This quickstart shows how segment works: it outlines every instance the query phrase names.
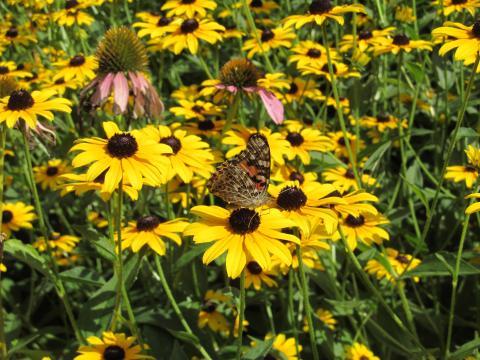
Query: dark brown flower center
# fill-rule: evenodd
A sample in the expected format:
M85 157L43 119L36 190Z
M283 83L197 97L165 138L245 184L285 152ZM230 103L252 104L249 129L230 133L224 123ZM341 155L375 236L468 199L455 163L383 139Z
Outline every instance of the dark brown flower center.
M67 0L65 4L65 9L70 9L79 5L77 0Z
M385 123L389 121L389 119L390 119L388 115L380 114L382 115L378 115L376 119L377 119L377 122L381 123Z
M254 210L246 208L240 208L234 210L231 214L229 218L229 222L231 229L234 233L243 235L245 234L254 232L259 226L261 221L259 214Z
M110 345L104 350L103 355L103 359L106 360L124 360L125 358L125 350L121 347L117 345Z
M103 184L105 180L106 173L108 172L108 169L104 171L93 180L94 184L95 183Z
M337 141L337 144L343 146L345 146L346 142L345 144L345 140L344 137L340 137Z
M250 261L247 265L247 268L250 273L254 275L258 275L262 273L262 268L258 263L254 261Z
M322 14L332 9L331 1L329 0L321 0L317 1L313 1L310 6L308 11L312 14Z
M12 26L12 27L8 29L6 33L5 32L6 37L10 38L14 38L18 36L19 34L18 29L16 27Z
M131 134L126 133L116 134L111 137L108 142L107 147L109 154L117 158L124 158L133 156L137 152L138 148L138 144L135 138Z
M250 4L251 7L256 8L261 8L263 5L263 1L261 0L252 0Z
M367 356L363 355L358 359L361 360L369 360L371 359Z
M286 138L290 143L292 146L297 147L301 145L304 141L304 139L302 135L300 133L296 132L289 132Z
M47 176L55 176L59 171L58 167L54 166L48 166L46 172Z
M84 64L86 60L84 56L80 55L76 55L70 60L69 65L73 67L77 67L82 65Z
M358 38L360 40L366 40L372 38L373 36L372 32L368 30L364 30L359 33Z
M196 0L182 0L181 3L184 4L191 4L195 3Z
M288 93L292 95L296 94L297 93L299 89L297 84L295 82L291 82L290 85L290 87Z
M9 72L9 68L6 66L0 66L0 75L3 75L8 73Z
M198 121L198 129L204 131L206 131L211 130L215 128L215 125L213 121L211 120L207 120L203 121Z
M173 154L177 154L180 150L182 147L180 140L174 136L170 136L168 137L162 138L160 141L160 143L168 145L172 149L173 153Z
M363 216L361 214L359 217L355 217L351 215L348 215L346 219L347 226L348 225L352 227L358 227L362 226L365 222L365 220Z
M173 18L171 17L162 16L158 21L157 24L158 27L166 26L170 24L173 20Z
M277 201L277 205L283 209L290 211L297 210L306 204L307 200L306 196L302 190L295 186L287 186L281 190L278 196Z
M197 20L195 19L186 19L181 25L181 32L185 34L194 32L199 26L199 24Z
M329 71L328 64L325 64L322 68L321 70L324 72L329 73ZM335 64L332 64L333 75L334 74L338 73L337 72L337 68Z
M196 112L194 113L198 113L200 114L204 112L205 110L202 106L198 105L196 105L192 107L192 111Z
M480 38L480 20L478 20L474 22L472 29L472 33L475 37Z
M263 29L261 36L261 40L262 42L266 42L272 40L275 36L274 32L273 31L269 29L265 29L264 31Z
M452 0L452 4L455 5L463 4L467 3L467 0Z
M393 43L394 45L403 46L408 45L410 42L410 40L408 36L404 35L395 35L393 39Z
M299 172L295 171L294 171L290 173L289 178L292 181L297 181L301 184L303 184L305 179L303 174Z
M349 179L354 179L355 177L353 172L352 169L347 169L346 174L345 172L345 177Z
M402 254L398 254L400 255L397 255L395 259L401 263L404 264L409 264L410 262L408 258L404 255Z
M64 78L63 77L58 79L54 82L54 83L58 85L64 84L65 82Z
M7 106L8 110L16 111L17 110L24 110L30 108L34 105L34 100L28 91L22 89L20 90L16 90L12 92L9 98Z
M2 223L4 224L8 224L13 218L13 213L9 210L4 210L2 213Z
M312 48L308 50L307 55L308 56L311 58L319 58L321 55L321 51L317 49L313 48Z
M137 222L136 227L138 231L151 231L157 227L162 221L163 219L157 216L153 215L146 215L148 216L143 216L137 219Z
M465 171L470 172L476 172L477 170L476 168L470 165L466 165L465 167Z
M215 303L209 300L210 301L206 301L202 306L202 310L208 313L212 313L216 310L217 306Z

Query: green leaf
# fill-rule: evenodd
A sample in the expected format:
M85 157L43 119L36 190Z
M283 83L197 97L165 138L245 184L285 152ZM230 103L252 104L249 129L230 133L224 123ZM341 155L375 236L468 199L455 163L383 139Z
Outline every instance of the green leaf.
M115 252L114 245L109 238L105 237L101 237L98 241L91 241L91 243L95 248L99 255L106 260L110 262L114 262L116 257Z
M457 140L462 139L460 138L479 137L480 135L472 128L470 128L460 127L457 134Z
M269 353L272 347L274 340L274 338L264 341L254 338L251 339L255 341L256 345L246 352L242 358L247 360L251 360L262 359Z
M456 255L446 252L440 252L426 257L418 267L409 271L401 277L419 277L442 276L451 276L452 269L456 268L455 267ZM461 276L470 275L476 275L480 274L480 269L461 259L459 275Z
M105 280L94 270L79 266L60 273L60 277L67 282L86 284L86 285L101 286L105 284Z
M455 352L448 357L448 360L461 360L465 358L467 356L472 354L474 350L480 348L480 338L478 338L464 344L458 348Z
M173 336L178 339L182 341L190 344L196 347L199 343L199 339L195 335L187 333L188 332L182 331L178 331L166 328L164 329L167 331Z
M407 69L417 83L421 83L422 82L425 75L425 73L420 65L416 63L412 62L406 62L405 65Z
M25 244L21 241L17 239L10 239L4 242L4 251L18 260L27 264L32 268L45 275L49 273L44 259L33 246L29 244Z
M197 245L193 247L179 258L175 263L175 271L179 270L190 263L197 257L205 251L212 244L200 244L202 245Z
M385 152L389 149L391 145L391 141L387 141L387 142L381 145L373 152L365 163L364 168L366 170L373 170L378 164L381 160Z

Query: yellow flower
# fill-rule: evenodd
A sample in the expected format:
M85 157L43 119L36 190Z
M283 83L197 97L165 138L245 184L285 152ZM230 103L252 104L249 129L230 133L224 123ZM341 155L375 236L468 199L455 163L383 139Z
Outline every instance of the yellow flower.
M466 10L471 16L475 16L476 8L480 7L480 1L478 0L436 0L432 2L432 5L440 6L443 2L443 15L447 16L455 12L462 12Z
M299 354L302 350L302 346L299 344L297 345L294 338L287 338L285 334L279 333L274 339L272 346L272 351L266 356L269 358L271 357L276 360L299 360L299 357L297 357L297 346L298 348ZM272 338L272 335L268 334L265 338L266 341Z
M152 357L141 354L142 349L140 345L132 345L136 342L136 337L128 337L123 333L115 333L108 331L110 332L103 332L102 338L91 336L86 339L90 345L86 346L80 346L78 350L79 355L77 355L73 360L95 360L120 358L124 360L153 359Z
M410 52L415 49L420 50L425 50L432 51L432 44L430 41L420 40L412 40L407 36L403 34L399 34L391 38L386 39L379 43L374 45L374 55L378 56L379 55L387 53L391 53L395 55L401 52L411 53Z
M476 202L468 206L465 211L465 214L470 215L476 212L480 211L480 202ZM473 193L465 197L468 199L471 198L476 198L476 199L480 198L480 193Z
M69 151L82 151L72 160L72 165L76 168L91 164L87 172L87 181L93 181L106 171L102 188L102 192L113 193L121 181L131 185L135 190L140 190L144 183L161 184L165 182L165 174L168 169L169 163L164 155L172 152L171 147L153 140L140 131L122 132L114 122L104 122L103 127L108 139L102 139L97 137L81 139Z
M216 1L206 0L168 0L161 8L161 10L168 10L167 16L181 16L183 15L189 18L191 18L198 14L201 17L205 17L207 13L206 10L214 10L217 6Z
M166 156L169 166L164 171L164 175L168 181L177 175L186 183L191 182L194 173L208 179L215 170L212 164L214 158L208 143L204 142L199 136L187 134L185 130L179 128L175 129L175 124L170 127L162 125L157 127L149 126L142 130L143 135L156 143L163 144L171 148L172 153Z
M198 53L199 39L206 41L211 44L215 43L222 40L222 37L220 31L225 31L225 27L217 23L206 18L199 20L192 18L183 19L179 18L171 22L165 29L169 34L165 36L162 47L167 48L177 55L181 53L186 47L193 54Z
M305 183L315 182L319 176L314 172L303 172L295 168L290 165L285 164L274 169L271 174L271 180L279 182L296 181L302 186Z
M22 202L17 202L15 203L3 203L2 210L2 221L1 232L5 234L9 237L12 231L18 231L22 228L27 229L33 229L32 221L36 219L35 213L33 213L34 207L26 204Z
M127 227L123 228L121 233L122 237L122 249L131 248L134 253L139 252L146 244L159 255L161 256L165 255L166 247L163 237L170 239L180 246L182 242L181 237L177 234L182 232L188 224L187 222L177 219L167 221L155 215L140 216L136 221L129 222Z
M219 307L226 303L231 303L231 298L217 291L209 290L205 294L203 303L199 314L197 323L199 328L203 328L207 325L212 331L221 333L226 334L230 332L230 325L226 317L219 311Z
M216 242L203 254L203 263L208 264L227 251L226 264L227 275L231 278L237 278L244 269L247 263L247 256L258 263L264 269L271 269L271 255L275 253L285 264L290 264L292 260L291 254L287 248L280 240L290 241L299 244L299 239L295 236L279 231L286 227L296 226L294 222L283 217L277 209L253 209L239 208L231 212L218 206L194 206L190 213L202 217L199 221L188 226L183 235L193 235L194 243L203 243Z
M463 166L462 164L457 166L448 166L445 175L445 179L450 180L457 182L465 181L465 185L469 190L475 184L478 178L479 174L477 168L469 165Z
M329 329L333 331L335 330L337 324L337 320L334 317L331 311L324 309L320 308L315 311L315 316ZM304 318L304 322L303 327L304 332L308 332L309 330L308 324L306 318Z
M52 64L58 69L53 77L53 81L55 81L63 78L64 81L67 82L73 79L77 80L82 83L90 80L96 77L95 72L97 66L97 62L94 56L86 56L78 54L67 60L59 61Z
M311 151L326 152L333 150L333 144L329 137L322 135L320 131L314 128L306 127L300 122L290 120L292 121L285 121L287 132L284 134L286 139L291 145L290 150L287 155L290 161L297 157L301 160L304 165L309 165L311 160L310 153Z
M163 36L167 33L166 26L170 24L174 19L170 17L163 16L159 14L153 14L146 12L142 12L135 15L142 20L144 20L140 22L136 22L131 25L135 28L140 28L138 35L140 37L149 36L153 39L158 38Z
M58 249L65 252L71 252L77 245L80 240L80 238L76 236L70 235L62 235L57 232L52 232L49 238L48 242L49 248L56 250ZM36 248L41 252L45 252L47 249L47 245L44 237L38 237L36 242L32 245Z
M300 69L304 66L311 66L319 68L322 68L327 62L326 50L324 46L316 42L309 40L301 41L298 45L294 46L291 51L296 54L289 56L288 61L290 63L296 63L297 69ZM332 60L337 61L340 59L338 54L334 48L329 49L331 58Z
M340 78L359 77L361 76L359 72L351 69L346 64L339 62L335 62L332 64L333 76L336 78ZM311 66L302 66L300 69L302 75L316 74L314 75L324 76L331 83L331 78L328 66L329 65L325 64L321 67Z
M90 26L95 20L94 18L82 10L93 6L100 5L104 0L76 0L74 1L67 1L64 9L57 11L53 13L53 19L58 25L63 26L67 26L69 27L75 25L81 26L84 25Z
M370 51L373 46L386 40L391 34L395 29L395 27L389 27L379 30L364 30L359 32L356 39L355 43L357 47L358 51L362 53L366 51ZM343 37L339 44L340 48L339 47L340 52L345 52L352 48L354 44L354 39L353 35L348 34L343 36Z
M169 109L174 115L178 116L182 116L188 119L196 119L205 120L207 115L208 116L218 115L222 114L222 109L212 103L200 100L193 101L187 100L177 100L181 106L178 107L176 106Z
M397 279L407 271L411 270L420 265L421 261L408 254L403 254L392 248L386 248L385 250L386 254L380 254L384 261L382 262L376 259L369 260L365 267L365 271L376 276L376 278L380 280L384 278L393 283L395 283ZM390 264L391 269L384 266L385 261ZM414 281L418 282L419 278L414 276Z
M47 187L55 191L60 183L64 182L61 176L67 173L70 169L66 162L59 159L53 159L48 161L47 165L38 166L33 168L35 178L35 182L40 184L42 189L46 191Z
M346 349L346 360L380 360L380 358L374 355L372 351L369 350L366 346L361 344L357 342L356 342Z
M104 228L108 226L108 221L103 215L99 213L94 211L90 211L87 215L87 219L97 227L100 228Z
M351 12L358 13L366 13L364 6L360 4L344 5L333 6L330 0L313 0L306 15L294 15L287 17L284 21L286 27L294 26L298 29L309 23L314 22L318 25L322 25L326 20L331 19L342 25L344 24L343 14Z
M292 44L292 40L297 36L289 29L281 27L273 29L265 29L261 32L256 33L258 34L253 34L251 39L247 40L242 48L243 51L248 51L247 56L248 58L252 58L255 54L260 53L260 54L268 52L272 49L283 47L289 48Z
M378 226L389 223L389 221L381 214L362 213L357 217L349 215L341 219L339 226L345 237L349 247L352 251L356 249L358 240L370 246L372 243L381 244L385 240L389 240L390 237L387 231ZM334 235L333 239L338 240L341 236L339 232Z
M398 129L399 122L404 129L408 127L406 119L401 120L391 115L381 114L375 117L373 116L363 116L360 120L360 125L367 128L374 128L382 133L388 129ZM352 125L355 125L355 121L353 118Z
M413 10L411 7L407 6L397 6L395 9L395 19L401 22L407 23L411 23L415 21L417 19L414 15Z
M19 69L16 63L12 61L0 61L0 74L3 76L9 76L19 78L31 77L34 75L30 72L26 71L22 69Z
M24 120L29 127L33 129L37 128L37 117L40 116L45 118L50 121L53 121L54 117L52 110L71 113L71 102L64 98L58 98L48 99L57 93L53 90L34 91L30 94L27 90L15 90L7 97L0 99L0 124L5 122L9 128L13 128L19 120Z
M467 154L468 161L471 165L477 168L480 168L480 149L471 145L468 145L466 151L465 149L466 156Z
M355 190L359 190L359 186L356 181L353 171L350 167L338 166L338 167L327 169L321 174L325 181L331 183L341 191L343 192L348 191L353 188ZM364 187L370 187L376 185L376 179L370 176L369 174L363 173L361 176L361 180Z
M248 289L253 285L254 289L258 291L261 289L262 283L269 287L276 287L277 285L276 281L269 276L275 275L271 271L267 270L263 270L261 266L255 261L249 261L246 266L245 281L245 288Z
M289 87L287 91L283 93L276 91L274 92L277 96L283 102L290 103L295 101L299 103L303 103L304 99L318 100L319 101L325 98L322 93L318 88L318 84L314 81L310 79L307 81L299 77L290 78Z

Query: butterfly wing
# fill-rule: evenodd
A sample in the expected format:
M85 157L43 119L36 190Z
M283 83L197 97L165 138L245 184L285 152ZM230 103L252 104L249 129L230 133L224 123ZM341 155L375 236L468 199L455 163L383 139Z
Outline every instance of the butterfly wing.
M221 198L228 203L240 207L256 207L265 204L269 198L267 191L270 178L270 150L266 137L258 133L252 135L249 139L246 149L233 158L221 164L208 182L207 186L210 192Z

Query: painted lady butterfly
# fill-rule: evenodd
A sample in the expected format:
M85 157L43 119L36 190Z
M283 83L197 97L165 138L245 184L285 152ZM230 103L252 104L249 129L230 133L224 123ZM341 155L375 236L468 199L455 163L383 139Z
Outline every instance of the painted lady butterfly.
M266 137L261 134L257 133L250 136L246 149L233 158L224 162L220 165L207 183L207 187L211 193L221 198L227 203L236 207L253 208L261 206L269 202L271 198L267 191L270 179L270 149Z

